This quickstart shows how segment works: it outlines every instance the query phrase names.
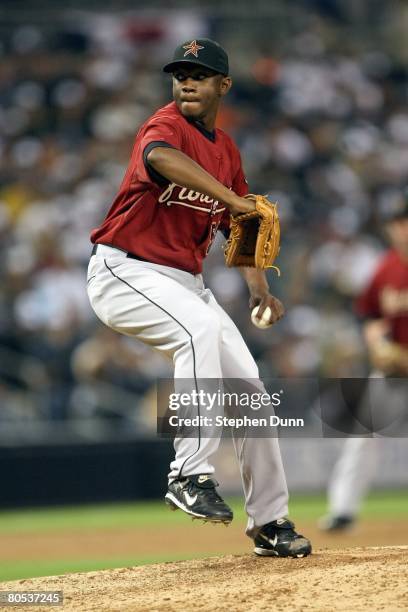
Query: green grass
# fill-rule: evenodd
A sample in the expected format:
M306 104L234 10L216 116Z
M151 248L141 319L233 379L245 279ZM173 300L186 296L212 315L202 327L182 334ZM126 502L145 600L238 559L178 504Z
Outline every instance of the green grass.
M362 506L361 518L375 518L388 517L403 518L407 517L408 511L408 490L401 490L399 491L379 491L371 493L365 500ZM325 495L300 495L296 496L292 496L290 502L290 515L295 520L315 520L325 512L327 511L327 501Z
M171 524L182 524L185 520L183 513L170 513L163 501L153 501L68 507L30 509L7 511L0 511L0 533L44 532L70 530L79 530L139 527L152 525L171 520ZM408 501L408 491L383 491L372 493L365 501L362 512L363 517L378 517L382 515L397 517L407 515ZM290 502L290 515L296 520L313 520L326 511L326 500L324 495L292 495ZM245 520L242 498L233 498L227 500L232 506L236 520Z
M47 532L74 529L93 529L126 528L130 527L156 524L169 517L169 511L163 502L142 502L107 504L69 507L29 509L9 511L0 511L0 533L8 533L42 531ZM183 517L175 513L175 522L179 518L181 523Z
M131 567L166 562L202 558L209 556L204 553L189 554L175 553L164 555L157 554L149 556L119 557L111 557L104 559L72 559L24 561L0 562L0 582L45 576L53 576L65 574L73 572L88 572L114 568Z

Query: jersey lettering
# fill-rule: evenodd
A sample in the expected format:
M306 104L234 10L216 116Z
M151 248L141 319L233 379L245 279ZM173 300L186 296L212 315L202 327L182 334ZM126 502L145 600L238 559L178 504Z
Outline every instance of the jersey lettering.
M200 207L196 206L191 206L191 208L205 211L211 214L219 213L224 211L226 207L218 207L219 201L198 192L191 190L189 190L174 183L171 183L159 197L158 200L159 203L166 203L167 205L174 204L182 204L183 201L194 202L198 202L204 204L210 204L209 208L205 206Z

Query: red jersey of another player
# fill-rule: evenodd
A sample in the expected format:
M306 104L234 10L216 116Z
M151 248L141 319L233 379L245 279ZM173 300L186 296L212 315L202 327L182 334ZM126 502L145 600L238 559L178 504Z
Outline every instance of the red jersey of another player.
M391 340L408 347L408 262L403 260L397 251L389 250L381 261L369 285L357 301L356 305L358 313L363 316L371 318L379 318L387 320L390 326Z
M178 149L195 161L216 179L242 197L249 192L242 168L239 151L229 136L219 129L209 132L196 123L189 122L172 102L159 110L143 124L137 135L129 165L118 193L102 225L91 233L91 241L120 248L150 262L170 266L196 274L202 272L202 264L218 229L227 229L229 225L229 212L223 203L204 195L169 182L149 168L146 158L154 146L169 146Z

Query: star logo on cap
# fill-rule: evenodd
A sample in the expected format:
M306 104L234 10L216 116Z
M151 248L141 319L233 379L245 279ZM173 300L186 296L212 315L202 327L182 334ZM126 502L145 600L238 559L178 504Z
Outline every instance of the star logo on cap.
M186 53L185 51L184 56L185 57L190 54L194 55L197 59L198 55L198 51L202 49L204 49L204 47L197 44L196 40L193 40L192 42L188 44L183 46L183 49L186 49Z

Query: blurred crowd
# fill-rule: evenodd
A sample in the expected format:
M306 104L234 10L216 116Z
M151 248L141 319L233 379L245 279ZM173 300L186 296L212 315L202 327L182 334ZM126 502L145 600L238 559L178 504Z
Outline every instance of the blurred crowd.
M137 12L115 15L73 12L53 24L22 23L3 30L0 59L0 234L1 238L0 333L0 421L107 417L122 427L136 427L152 418L155 379L171 375L171 364L140 343L116 335L99 324L89 306L85 286L90 247L89 232L102 221L122 178L139 124L171 97L170 78L159 71L178 42L200 36L216 37L230 53L234 86L221 111L219 125L233 136L240 148L251 191L268 194L279 202L283 241L278 261L281 277L270 271L271 290L284 301L288 313L271 332L258 331L250 322L247 291L239 273L224 268L221 235L214 244L205 268L206 281L240 328L258 362L263 376L301 377L305 376L350 377L366 375L367 367L359 323L353 312L353 299L364 286L384 248L376 211L396 197L408 174L408 82L403 41L398 43L398 16L394 16L395 34L392 45L345 25L333 15L310 14L297 8L285 18L295 24L289 39L271 35L279 24L263 18L233 29L225 16L209 18L197 11Z

